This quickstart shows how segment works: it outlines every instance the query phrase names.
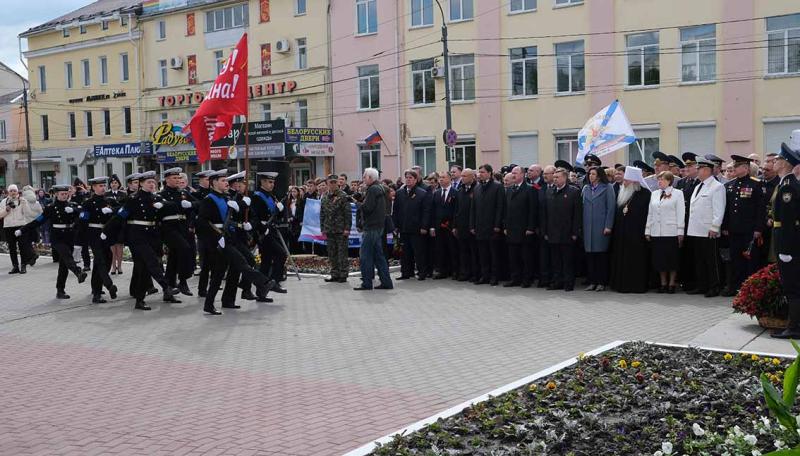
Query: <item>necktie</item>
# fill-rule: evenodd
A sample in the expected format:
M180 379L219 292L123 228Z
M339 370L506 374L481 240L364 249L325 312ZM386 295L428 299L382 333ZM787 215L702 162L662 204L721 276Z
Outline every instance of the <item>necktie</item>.
M696 191L695 195L699 195L705 183L701 182Z
M663 200L666 196L665 190L662 190L661 193L660 199Z

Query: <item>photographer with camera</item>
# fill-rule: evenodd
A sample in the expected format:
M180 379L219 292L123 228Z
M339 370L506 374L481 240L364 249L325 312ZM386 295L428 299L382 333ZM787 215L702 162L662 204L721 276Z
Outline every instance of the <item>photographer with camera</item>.
M8 185L8 196L0 202L0 217L3 221L3 228L13 268L8 274L26 273L26 265L33 265L35 261L33 249L28 235L16 237L13 233L41 213L41 208L37 210L32 206L38 202L31 203L27 198L21 197L17 185Z

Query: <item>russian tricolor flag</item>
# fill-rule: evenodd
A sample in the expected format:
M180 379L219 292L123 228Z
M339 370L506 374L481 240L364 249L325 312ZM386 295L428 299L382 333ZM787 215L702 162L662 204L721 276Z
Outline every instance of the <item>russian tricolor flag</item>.
M367 146L370 146L376 144L381 143L383 140L379 132L375 131L374 133L369 136L364 140Z

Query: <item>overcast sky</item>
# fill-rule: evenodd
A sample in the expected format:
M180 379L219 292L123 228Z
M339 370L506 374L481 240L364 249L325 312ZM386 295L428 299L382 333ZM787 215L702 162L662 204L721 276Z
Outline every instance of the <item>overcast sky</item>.
M92 3L95 0L0 0L0 7L2 7L2 14L0 14L0 60L27 78L27 72L19 60L18 39L19 34L32 27L53 19L85 5Z

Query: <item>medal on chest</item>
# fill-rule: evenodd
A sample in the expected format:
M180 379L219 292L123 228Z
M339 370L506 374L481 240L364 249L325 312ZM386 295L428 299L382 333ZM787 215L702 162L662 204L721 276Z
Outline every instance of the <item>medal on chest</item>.
M787 192L782 195L782 199L784 203L790 203L792 199L792 194L788 192Z
M629 210L629 208L627 204L625 207L624 205L623 212L622 210L623 215L627 215L627 214Z

